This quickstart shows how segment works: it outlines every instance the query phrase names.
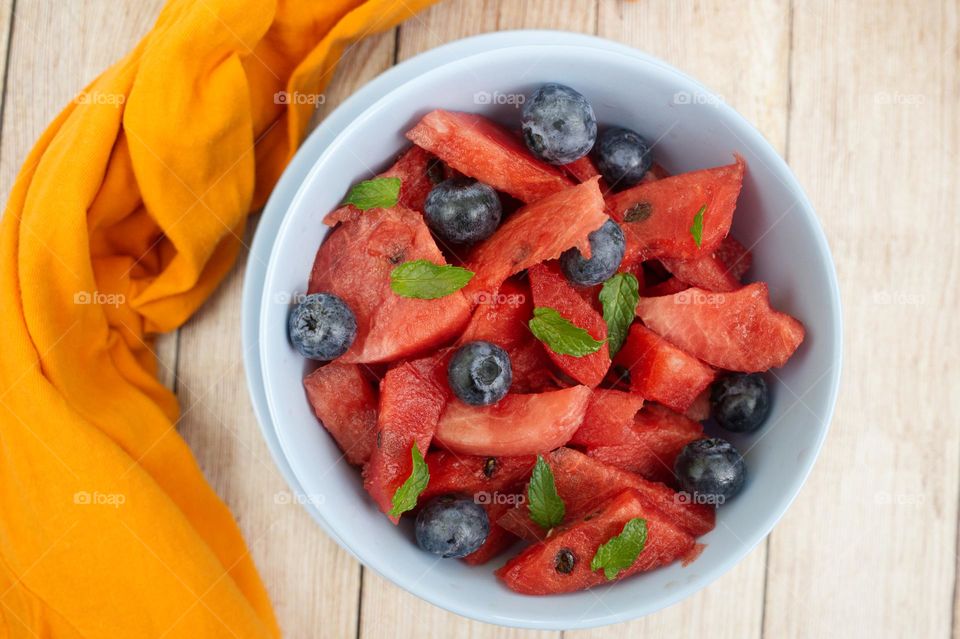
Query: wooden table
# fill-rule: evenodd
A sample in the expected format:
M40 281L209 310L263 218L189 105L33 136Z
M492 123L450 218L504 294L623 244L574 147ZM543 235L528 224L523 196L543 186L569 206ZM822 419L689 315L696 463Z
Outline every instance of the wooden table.
M959 0L641 0L630 3L608 0L447 0L387 34L368 39L348 52L327 95L326 110L394 63L453 39L497 29L554 28L594 33L635 46L664 59L707 83L758 127L789 162L817 207L833 250L843 291L846 346L841 398L827 445L799 499L768 540L714 585L664 612L611 629L566 633L568 639L606 636L728 638L960 636L955 620L960 423L960 61ZM273 498L286 490L254 422L243 378L238 313L245 258L230 276L189 325L157 342L166 380L176 389L184 409L180 427L212 484L236 514L274 601L287 637L557 637L559 633L529 633L470 622L420 601L365 570L322 533L301 507ZM0 152L0 180L5 196L26 153L49 120L97 73L124 54L151 25L163 0L1 0L0 50L6 53Z

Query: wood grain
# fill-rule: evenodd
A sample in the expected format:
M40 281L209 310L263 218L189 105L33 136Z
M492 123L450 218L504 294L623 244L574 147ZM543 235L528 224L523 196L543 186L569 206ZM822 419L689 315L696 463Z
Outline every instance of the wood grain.
M657 55L706 83L756 126L786 157L817 208L834 252L844 297L845 368L841 398L827 445L798 501L769 539L717 583L674 607L638 621L599 630L563 633L570 638L659 636L708 638L855 637L960 637L956 581L960 468L960 293L960 26L960 1L718 0L447 0L409 20L396 31L369 39L348 50L317 116L321 118L358 87L394 63L456 38L500 29L549 28L597 33ZM320 530L291 496L270 458L251 411L243 377L238 310L246 252L221 288L185 328L156 342L163 380L177 390L184 414L179 425L210 482L234 511L269 590L286 637L355 637L558 638L560 634L511 630L468 621L420 601L361 567ZM0 52L7 52L0 137L0 186L5 197L25 155L48 121L98 73L123 55L152 24L163 0L0 0Z
M795 15L791 76L793 81L788 160L816 206L830 240L844 296L845 360L840 399L829 439L807 485L771 538L765 624L767 637L947 637L950 633L955 576L960 390L958 296L960 269L957 217L959 132L957 2L926 2L923 9L892 0L872 2L869 11L848 2L814 1L799 3Z

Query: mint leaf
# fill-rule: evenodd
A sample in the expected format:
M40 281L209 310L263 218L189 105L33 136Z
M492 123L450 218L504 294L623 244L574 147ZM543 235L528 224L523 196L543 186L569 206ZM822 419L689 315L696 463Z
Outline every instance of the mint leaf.
M562 316L555 309L548 307L536 307L533 312L533 317L528 324L531 331L537 338L557 354L581 357L597 352L602 346L605 341L598 341L583 328L578 327Z
M407 261L392 269L390 276L391 289L398 295L403 297L423 299L437 299L451 294L463 288L474 276L473 272L465 268L448 265L438 265L426 260Z
M704 214L706 210L706 205L703 205L694 216L693 222L689 230L698 248L700 248L702 243L703 223Z
M344 205L352 205L363 211L374 208L388 208L397 204L401 183L400 177L380 177L358 183L352 187L343 202Z
M600 546L597 550L591 562L590 569L594 571L603 568L607 581L615 579L621 570L626 569L633 565L640 553L644 549L647 537L647 525L646 520L639 518L634 518L627 522L621 533Z
M639 283L635 276L629 273L617 273L605 282L599 294L599 299L602 305L604 319L607 325L608 343L611 358L615 356L622 346L626 338L630 326L636 314L636 308L639 298Z
M392 507L389 513L390 517L397 517L415 507L419 496L427 486L430 478L428 466L414 441L411 448L412 466L411 474L396 491L392 499Z
M531 519L547 531L562 522L565 515L565 504L557 493L552 471L541 455L538 455L528 486L528 507Z

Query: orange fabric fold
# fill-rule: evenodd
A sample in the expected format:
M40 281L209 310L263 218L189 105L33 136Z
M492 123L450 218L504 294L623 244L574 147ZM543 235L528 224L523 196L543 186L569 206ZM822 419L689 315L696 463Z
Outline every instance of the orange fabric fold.
M179 409L175 397L157 381L150 335L181 326L217 286L236 258L248 212L263 203L306 130L315 100L277 98L321 93L347 45L366 35L389 28L429 4L429 0L171 0L152 29L128 55L91 83L50 125L27 158L10 195L0 230L0 470L0 617L9 637L274 637L280 634L266 593L231 513L211 489L175 427Z

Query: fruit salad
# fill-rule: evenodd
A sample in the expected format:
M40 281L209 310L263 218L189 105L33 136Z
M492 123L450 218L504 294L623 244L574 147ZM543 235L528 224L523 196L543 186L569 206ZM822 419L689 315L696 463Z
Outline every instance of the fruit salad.
M532 596L586 589L677 562L693 562L705 546L699 539L714 528L716 512L749 484L747 463L722 433L752 433L763 427L773 403L767 370L783 366L805 338L801 322L771 307L766 284L749 280L751 252L729 234L747 165L737 154L728 165L671 175L655 162L656 150L641 133L612 123L599 126L589 99L569 86L549 82L526 97L519 122L498 123L477 114L437 110L426 114L406 135L412 144L384 173L352 186L341 205L322 219L332 229L317 252L306 293L290 311L288 330L292 346L318 366L304 379L306 395L318 419L343 451L343 461L356 466L372 504L394 523L413 517L412 541L424 552L478 566L497 559L496 574L507 588Z

